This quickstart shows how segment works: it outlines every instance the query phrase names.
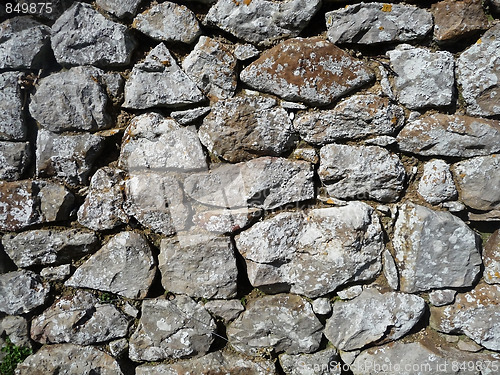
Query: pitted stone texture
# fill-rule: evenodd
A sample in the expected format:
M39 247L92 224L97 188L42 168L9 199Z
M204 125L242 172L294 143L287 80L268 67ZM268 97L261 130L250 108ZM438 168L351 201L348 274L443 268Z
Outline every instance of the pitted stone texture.
M15 141L21 141L26 139L27 133L27 128L24 120L23 107L24 101L20 86L18 82L23 76L23 74L19 72L6 72L0 74L0 140Z
M129 18L135 16L138 8L142 0L96 0L96 5L119 18Z
M372 199L383 202L395 202L403 191L406 173L403 165L397 156L378 146L356 146L331 144L322 147L320 151L320 165L318 173L327 190L328 194L336 198L353 198Z
M278 106L275 99L257 96L241 96L235 98L217 102L212 108L211 112L204 120L199 130L199 136L202 143L214 154L221 157L230 162L239 162L265 155L278 156L291 147L293 143L292 130L292 124L287 113L282 107Z
M28 231L15 235L11 234L7 234L2 237L2 243L6 252L18 267L27 267L35 265L56 265L76 259L94 251L98 244L98 238L93 232L79 229L56 230L52 229L40 229Z
M236 297L238 271L236 266L235 249L229 237L221 237L205 234L179 234L179 238L162 239L160 247L160 253L158 259L160 272L162 277L161 281L164 289L177 294L185 294L192 297L211 298L232 298Z
M204 306L210 313L214 315L222 318L226 323L231 321L237 318L245 309L242 304L240 300L234 299L232 300L212 300L205 303Z
M500 286L496 285L479 284L474 290L463 294L458 294L454 304L446 307L435 307L431 308L431 326L439 331L449 333L459 333L464 334L482 346L491 350L500 351L500 315L498 311L500 296Z
M363 62L352 57L346 52L340 49L330 42L317 37L312 38L296 38L285 41L274 47L262 53L260 57L241 72L240 77L242 81L258 91L268 92L292 101L302 101L315 105L328 105L340 97L357 89L370 81L374 78L374 74Z
M199 108L171 112L170 116L176 120L180 125L185 125L194 124L210 112L211 107L197 107Z
M37 136L36 163L36 173L37 177L55 177L63 181L72 186L88 184L88 178L92 170L93 166L103 151L105 138L99 135L93 134L63 135L40 129Z
M9 19L0 24L0 69L38 69L44 67L49 59L50 53L50 28L35 20L27 16L22 16Z
M456 198L457 192L449 166L446 162L440 159L435 159L425 163L423 173L418 186L418 193L429 203L434 205Z
M484 246L483 256L484 268L484 279L487 283L492 284L500 284L500 228L493 233Z
M31 151L29 142L14 142L0 141L0 180L12 181L20 179L28 165L31 157Z
M385 98L372 94L366 95L354 95L347 99L341 101L334 109L321 111L307 112L295 119L294 126L304 140L310 143L320 145L333 142L342 139L353 139L360 138L371 135L390 135L394 134L396 130L403 126L404 120L404 112L401 107L390 102L388 98Z
M120 154L119 165L129 171L154 171L158 172L175 171L183 172L207 169L207 165L201 144L195 130L191 128L182 127L173 120L165 118L159 114L151 112L135 117L125 131Z
M17 315L29 313L46 302L49 296L50 286L41 282L38 275L31 271L19 270L0 275L0 311L12 315Z
M43 279L51 281L63 281L67 279L71 274L71 265L69 264L62 264L64 265L48 267L43 268L40 272L40 275Z
M289 38L297 36L308 23L321 6L321 0L289 0L281 2L277 2L266 0L219 0L210 10L207 15L205 22L217 26L223 30L232 34L238 38L251 43L267 46L278 40Z
M125 100L123 104L124 108L141 109L155 107L175 107L198 103L206 99L194 82L183 72L165 45L161 43L148 53L144 61L135 65L130 76L125 85Z
M138 15L134 20L132 26L143 33L158 41L192 43L196 40L201 33L201 29L194 13L185 6L166 1L162 3L154 5L144 12Z
M216 331L216 324L209 314L204 308L189 297L182 295L177 295L172 301L161 298L142 301L142 315L137 329L130 338L129 357L135 361L156 361L165 359L201 356L207 353L213 340L212 332Z
M43 344L66 343L85 345L108 341L115 338L123 337L127 335L129 322L125 315L118 310L113 304L103 304L99 303L98 299L88 292L77 291L74 295L60 298L40 315L33 319L31 326L31 337L33 340Z
M107 19L88 4L77 2L61 15L52 26L51 42L57 62L63 66L82 65L93 65L101 67L122 66L129 64L136 43L126 26Z
M462 161L454 164L452 169L455 182L458 188L460 200L469 207L478 210L496 210L500 209L500 154L495 154L490 156L481 156Z
M437 306L442 306L450 304L454 302L457 291L449 289L443 289L441 290L436 290L429 293L429 301L432 305Z
M500 94L500 25L498 24L485 33L477 42L462 53L457 60L457 83L462 87L462 95L467 105L467 113L474 116L491 116L500 114L500 105L498 101Z
M448 212L434 211L428 208L408 202L400 208L398 218L396 222L393 243L395 251L395 259L400 275L400 285L401 291L410 293L429 290L435 288L460 287L472 286L480 272L482 262L478 247L478 237L462 220Z
M426 309L425 301L420 297L408 294L393 292L383 294L374 289L365 289L361 295L350 301L333 303L332 317L327 320L325 331L325 336L339 349L347 351L359 349L373 342L379 343L396 340L408 333L422 317Z
M271 157L263 157L243 163L222 165L207 172L192 174L185 179L184 184L185 191L188 196L206 205L228 208L254 207L266 209L273 209L291 203L312 199L315 195L313 180L313 171L310 163L302 161L293 161L281 158Z
M426 49L418 48L405 44L397 47L387 53L390 59L391 65L396 75L394 88L399 101L411 109L419 109L427 107L438 107L450 105L452 103L454 95L454 68L455 64L453 55L449 52L445 51L432 52Z
M201 36L198 42L191 53L185 58L182 64L182 68L187 74L209 98L213 100L226 99L234 96L237 84L237 78L236 69L237 61L230 50L229 47L209 37Z
M234 49L234 55L237 59L241 61L245 61L257 56L260 54L260 51L254 46L250 44L237 44Z
M156 272L155 261L153 257L151 247L143 236L134 232L121 232L113 237L98 251L76 270L72 277L65 284L66 286L90 288L113 293L132 299L141 299L145 297L153 281Z
M327 298L317 298L312 301L312 307L315 314L320 315L327 315L331 313L332 307L329 299Z
M410 122L402 129L397 138L399 147L402 151L424 156L469 157L491 154L500 150L500 121L477 118L461 115L432 114L433 115L422 117Z
M366 45L385 42L406 42L424 38L431 30L433 26L433 21L431 13L426 10L409 5L374 3L363 3L359 4L348 5L344 8L330 12L325 13L328 39L333 43L349 43L362 44Z
M340 299L345 300L350 300L360 295L364 289L362 285L354 285L338 291L337 290L337 295Z
M303 354L295 355L283 354L279 356L279 361L286 375L341 375L340 358L338 352L335 348L330 348L311 354Z
M97 373L101 375L123 375L119 365L114 358L102 351L92 346L82 346L71 344L44 345L40 350L26 358L27 359L17 366L16 373L19 375L55 375L59 374L72 375L92 374Z
M71 130L82 131L92 131L101 130L112 126L111 118L107 113L108 98L106 94L104 82L104 71L94 67L84 66L86 67L76 67L69 70L52 74L40 80L36 92L32 97L30 105L30 113L44 129L57 133Z
M246 261L248 275L251 285L275 292L288 289L293 293L301 294L314 298L328 293L349 282L371 279L381 271L381 254L384 247L380 223L372 208L362 202L351 202L344 206L311 210L307 216L300 212L285 212L256 224L235 237L236 247Z
M250 224L254 219L260 215L261 210L253 208L240 208L238 209L229 209L209 210L196 213L193 217L193 223L198 226L210 232L223 234L227 233L231 233L243 228Z

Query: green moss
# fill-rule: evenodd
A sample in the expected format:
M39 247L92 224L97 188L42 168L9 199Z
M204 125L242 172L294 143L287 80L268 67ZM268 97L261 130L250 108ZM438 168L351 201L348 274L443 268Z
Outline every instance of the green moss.
M27 347L14 345L10 340L9 337L6 337L6 343L1 349L2 352L7 353L0 365L0 375L13 375L15 369L19 363L23 362L26 357L27 357L32 353L31 349Z

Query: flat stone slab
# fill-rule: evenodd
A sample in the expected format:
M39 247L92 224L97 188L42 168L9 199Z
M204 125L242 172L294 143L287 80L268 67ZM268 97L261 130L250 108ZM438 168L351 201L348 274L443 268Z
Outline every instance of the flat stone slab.
M23 74L19 72L6 72L0 74L0 140L15 141L24 141L27 135L27 128L24 121L23 107L24 103L24 98L21 92L19 81L23 76Z

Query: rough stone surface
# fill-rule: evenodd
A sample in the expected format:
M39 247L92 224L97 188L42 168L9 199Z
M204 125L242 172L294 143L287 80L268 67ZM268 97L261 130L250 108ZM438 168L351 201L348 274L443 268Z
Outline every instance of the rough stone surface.
M372 80L374 73L361 61L353 58L347 53L329 42L318 37L312 38L297 38L288 40L262 53L260 57L241 72L240 79L245 83L257 90L272 93L287 100L302 101L315 105L328 105L340 97L355 90Z
M6 72L0 74L0 140L20 141L25 140L27 133L27 129L24 120L23 110L24 101L20 86L17 82L23 77L22 73L16 72Z
M341 375L340 358L336 349L330 348L311 354L304 354L296 355L282 354L279 358L281 366L286 375L302 375L306 374L311 375Z
M96 5L119 18L129 18L135 16L138 8L142 0L96 0Z
M179 106L198 103L206 99L194 82L182 71L168 49L161 43L148 53L144 61L135 65L130 76L125 85L125 100L123 104L125 108L141 109L153 107L168 107Z
M266 287L271 290L290 289L291 293L303 294L309 297L317 297L328 293L350 281L366 280L375 276L381 269L380 257L384 247L382 237L380 223L373 209L361 202L352 202L345 206L311 210L308 216L301 213L285 212L258 223L235 237L237 249L246 260L248 277L254 287Z
M27 142L14 142L0 141L0 180L4 180L11 181L20 179L25 171L31 157L31 153L30 144Z
M336 198L347 198L372 199L383 202L392 202L398 199L403 190L406 173L403 165L397 156L378 146L357 146L330 144L321 148L320 155L320 165L318 173L327 190L328 194Z
M379 342L394 341L409 332L422 317L425 311L425 301L419 296L393 292L383 294L374 289L365 289L359 296L350 301L333 303L332 317L328 319L325 328L325 336L339 349L348 351L362 348L371 342Z
M332 307L329 299L327 298L316 298L316 299L312 301L312 307L315 314L320 315L327 315L331 313Z
M429 203L434 205L456 198L457 192L449 166L446 162L440 159L435 159L425 163L423 173L418 186L418 193Z
M405 42L423 38L430 32L433 26L433 21L431 13L424 9L420 9L414 6L408 5L373 3L362 3L358 4L349 5L341 9L326 13L326 22L328 39L333 43L343 43L372 44L386 42Z
M29 337L28 322L25 318L18 316L8 316L10 315L0 318L0 334L4 337L8 336L11 343L18 346L22 346L32 348L32 344Z
M198 108L171 112L170 116L176 120L180 125L187 125L196 123L200 119L206 115L211 111L211 107L200 107Z
M453 55L449 52L445 51L432 52L426 49L418 48L405 44L397 47L387 53L390 59L392 68L397 75L394 86L397 97L401 103L412 109L419 109L427 107L436 107L451 105L454 95L454 68L455 64Z
M233 322L227 327L227 333L230 344L238 351L251 355L255 355L261 350L272 347L277 353L282 352L289 354L309 353L317 350L321 339L323 326L316 317L309 302L298 295L280 294L273 296L265 296L250 302L245 311Z
M294 123L294 127L300 134L303 139L309 143L322 145L344 139L356 139L371 135L391 135L404 124L404 113L402 108L390 102L388 98L384 98L371 94L366 95L354 95L347 99L342 100L334 109L321 111L307 112L295 119Z
M216 329L215 323L207 311L189 297L182 295L177 295L172 301L161 298L146 300L142 303L142 315L137 329L132 335L129 342L129 357L135 361L156 361L171 358L181 358L199 356L206 354L213 340L212 332Z
M297 36L308 23L321 6L321 0L289 0L282 2L277 2L266 0L245 0L241 1L223 0L219 0L209 11L205 21L210 24L216 25L223 30L230 33L243 40L252 43L267 46L278 40Z
M382 255L383 269L384 275L388 283L389 287L393 290L399 290L399 277L398 270L396 264L392 255L388 249L384 250Z
M242 304L240 300L211 300L204 304L205 309L214 315L222 318L225 322L229 322L237 318L245 309Z
M345 300L350 300L357 297L361 294L364 289L362 285L354 285L338 291L337 290L337 295L340 299Z
M98 251L76 270L72 277L64 284L68 286L90 288L113 293L132 299L145 297L155 276L156 270L155 263L150 246L144 237L134 232L121 232L113 237Z
M234 55L237 59L241 61L245 61L257 56L260 54L260 51L254 46L250 44L238 44L234 49Z
M454 290L446 289L442 289L444 290L436 290L429 293L429 301L432 305L437 306L442 306L450 304L454 302L457 292Z
M287 113L282 107L278 106L275 99L256 96L241 96L235 98L219 102L214 105L210 113L204 120L199 130L199 136L202 143L214 154L221 157L230 162L239 162L265 155L278 156L291 147L293 143L292 130L292 124Z
M63 281L67 279L71 274L71 265L69 264L62 264L64 265L43 268L40 272L40 275L43 279L51 281Z
M134 19L133 26L141 32L158 41L192 43L196 40L201 33L201 29L194 13L185 6L166 1L162 3L154 5L144 12L140 14Z
M41 282L38 275L31 271L19 270L0 275L0 311L7 314L16 315L28 313L32 311L46 302L50 290L50 286Z
M395 251L395 259L400 275L401 290L409 293L428 290L433 288L462 287L472 286L478 276L482 262L478 249L478 239L476 234L459 218L447 212L434 211L428 208L411 203L406 203L400 208L398 218L396 222L393 243Z
M109 342L109 350L112 356L116 358L118 358L124 355L128 350L129 344L128 346L128 341L126 338L122 338Z
M130 62L132 53L135 46L135 41L127 27L107 19L88 4L75 2L73 6L64 12L52 26L51 44L58 63L65 66L80 65L93 65L101 67L120 66L126 65Z
M500 229L494 232L490 237L484 246L483 254L484 270L484 279L487 283L492 284L500 284Z
M195 225L213 233L218 233L222 234L235 232L249 225L261 212L261 210L253 208L240 208L238 209L224 209L203 211L194 215L193 218L193 222Z

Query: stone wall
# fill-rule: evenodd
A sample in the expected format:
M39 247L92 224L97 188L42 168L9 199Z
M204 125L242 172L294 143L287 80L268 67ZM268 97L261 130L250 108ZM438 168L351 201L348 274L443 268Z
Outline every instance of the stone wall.
M500 31L498 0L430 1L385 3L326 0L180 0L176 2L139 0L54 1L43 10L38 1L24 0L18 14L13 3L1 6L0 53L0 347L9 342L34 350L17 368L16 374L377 374L496 374L500 373Z

